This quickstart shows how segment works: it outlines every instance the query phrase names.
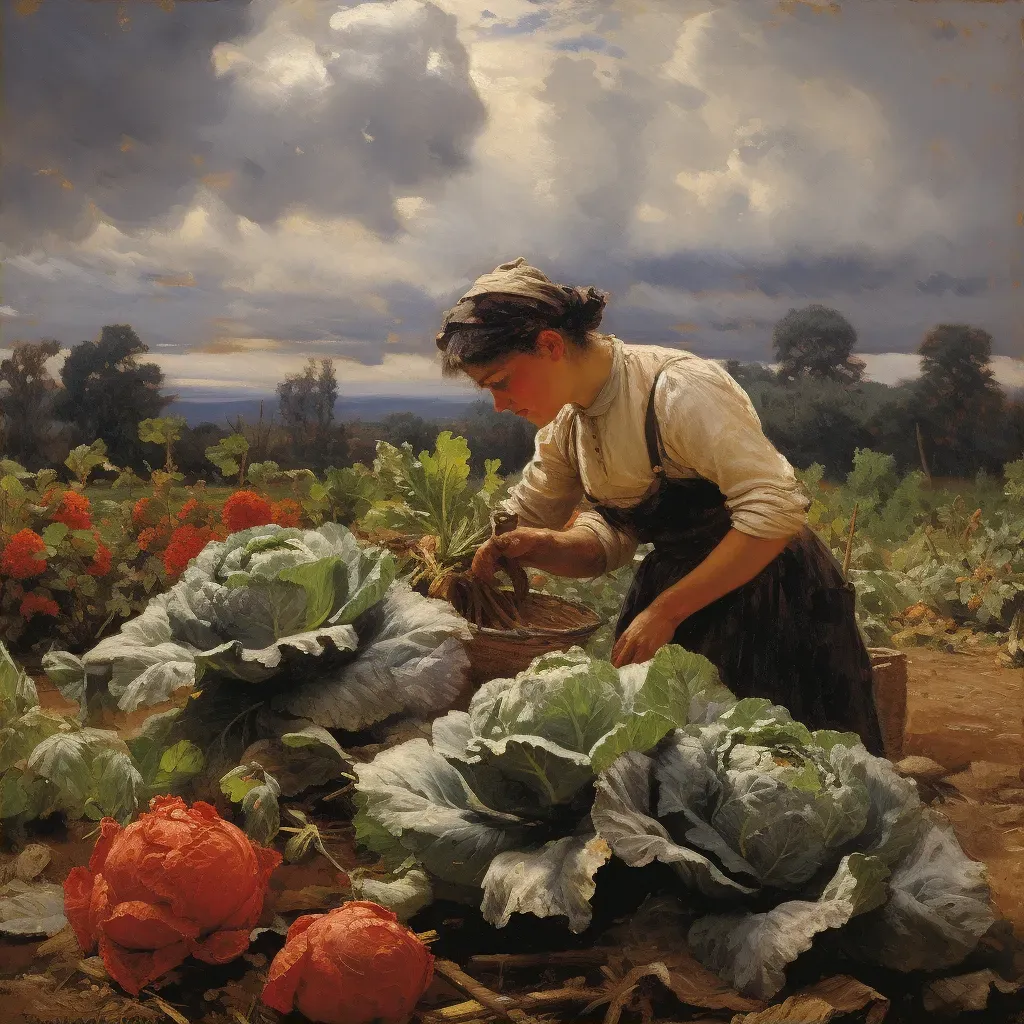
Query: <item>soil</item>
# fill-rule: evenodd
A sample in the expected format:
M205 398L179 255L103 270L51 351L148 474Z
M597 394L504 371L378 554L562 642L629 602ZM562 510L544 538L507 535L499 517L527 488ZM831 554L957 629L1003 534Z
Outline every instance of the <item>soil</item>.
M932 807L949 820L967 854L987 864L994 903L1019 940L1024 938L1024 672L1003 666L989 653L955 654L915 648L909 651L908 706L903 754L928 757L947 769ZM188 1021L259 1021L257 997L267 963L282 940L271 932L260 937L243 960L201 976L183 967L157 995L138 1001L127 999L100 975L90 978L77 967L82 956L72 937L64 932L45 944L37 940L0 940L0 1021L15 1023L45 1020L168 1021L176 1008ZM275 909L316 911L319 900L331 905L342 881L321 857L307 865L282 867L276 874L262 924L270 925ZM95 825L86 822L50 828L28 838L51 847L54 859L41 877L59 883L73 864L85 864L93 841L86 836ZM961 1020L1024 1024L1024 1001L1015 996L1008 1000L996 996L986 1010L965 1015ZM344 839L332 852L346 866L354 861ZM61 698L43 685L40 695L45 705L59 707ZM136 722L117 722L129 731Z

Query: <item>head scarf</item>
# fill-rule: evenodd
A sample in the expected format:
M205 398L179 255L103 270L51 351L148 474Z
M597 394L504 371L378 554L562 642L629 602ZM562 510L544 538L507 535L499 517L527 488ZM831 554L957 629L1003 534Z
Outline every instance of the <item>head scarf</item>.
M491 348L507 338L510 350L522 349L544 328L564 329L575 336L598 328L606 299L602 293L593 288L584 289L554 283L540 270L519 257L478 278L454 306L443 314L441 331L436 335L437 347L446 352L454 335L466 341L458 347L464 350L455 355L454 362L471 361L474 348Z

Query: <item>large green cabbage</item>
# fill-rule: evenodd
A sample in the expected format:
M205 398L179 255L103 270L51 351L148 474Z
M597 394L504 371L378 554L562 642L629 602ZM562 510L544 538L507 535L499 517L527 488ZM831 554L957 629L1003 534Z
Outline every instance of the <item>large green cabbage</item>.
M165 702L183 689L202 692L185 706L192 738L210 740L218 723L237 723L242 713L277 714L282 720L249 733L248 740L300 729L304 723L355 731L402 712L425 716L449 705L467 683L468 661L463 642L470 638L468 625L446 603L422 597L396 578L391 554L359 544L346 528L330 522L314 531L263 525L231 535L226 541L209 543L170 590L153 598L141 614L80 658L57 652L44 659L45 670L67 693L107 687L124 712Z
M767 700L750 698L737 702L711 724L692 724L678 731L652 756L627 752L600 778L591 817L598 833L627 864L640 867L657 860L672 866L680 882L679 892L695 915L687 937L696 957L744 994L767 999L784 987L786 966L811 946L817 934L836 931L835 942L849 955L900 970L937 969L962 961L993 922L983 865L966 858L948 826L922 806L914 783L900 777L887 760L869 754L854 734L809 730Z
M590 923L595 871L611 857L608 845L597 836L589 817L596 776L625 751L649 749L674 728L689 722L707 720L733 700L709 662L678 647L664 647L652 661L618 670L606 662L590 659L579 649L541 656L515 678L491 680L474 695L468 712L452 712L433 723L432 742L416 739L378 754L371 763L356 766L356 838L398 866L411 856L424 868L436 892L480 903L484 918L500 928L514 912L566 917L573 932L583 930Z

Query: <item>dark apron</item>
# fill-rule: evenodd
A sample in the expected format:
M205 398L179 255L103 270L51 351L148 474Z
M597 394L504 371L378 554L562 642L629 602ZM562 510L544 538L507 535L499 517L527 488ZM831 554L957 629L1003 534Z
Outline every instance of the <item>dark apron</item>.
M739 697L759 696L786 707L795 719L814 729L833 729L858 733L870 753L884 755L882 739L873 697L871 662L855 619L855 593L830 550L807 526L753 579L686 618L677 629L671 641L706 657L717 667L723 683ZM631 529L642 543L652 543L654 548L641 562L623 604L615 630L616 638L659 595L699 566L732 527L724 496L715 484L703 478L668 480L662 465L660 432L655 412L654 391L660 372L649 395L645 424L646 446L657 484L655 491L631 509L603 506L587 496L611 527Z

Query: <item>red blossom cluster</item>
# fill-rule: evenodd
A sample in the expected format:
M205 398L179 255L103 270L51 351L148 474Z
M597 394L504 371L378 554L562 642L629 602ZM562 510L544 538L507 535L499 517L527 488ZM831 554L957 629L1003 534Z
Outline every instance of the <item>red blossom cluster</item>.
M211 527L197 527L187 523L177 527L172 533L163 556L164 567L169 578L175 578L182 573L190 561L200 553L207 544L218 538L217 534Z
M252 527L270 524L273 520L273 510L270 502L252 490L240 490L231 495L224 504L221 515L223 523L232 534Z
M85 495L75 491L65 490L61 496L60 504L50 517L53 522L63 523L71 529L78 530L90 529L92 525L90 501Z
M13 535L5 546L0 557L0 574L19 580L27 579L41 575L47 570L46 553L46 543L40 535L28 528L24 528Z
M57 617L59 613L59 608L55 600L43 594L35 592L30 592L23 597L19 607L19 614L27 621L37 614L47 615L53 617Z
M103 577L111 572L113 556L109 548L103 543L98 532L94 531L94 535L97 545L96 551L85 571L90 575L96 577Z

